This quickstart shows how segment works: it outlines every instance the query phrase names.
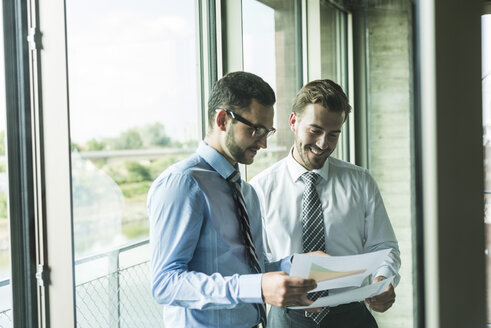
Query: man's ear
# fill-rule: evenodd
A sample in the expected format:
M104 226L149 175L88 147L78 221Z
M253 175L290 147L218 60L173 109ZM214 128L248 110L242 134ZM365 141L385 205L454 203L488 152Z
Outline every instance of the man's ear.
M227 114L226 114L225 110L221 110L217 112L215 119L215 123L219 130L222 131L226 131L226 118Z
M297 120L297 114L294 112L293 111L290 115L289 120L289 125L292 132L295 132Z

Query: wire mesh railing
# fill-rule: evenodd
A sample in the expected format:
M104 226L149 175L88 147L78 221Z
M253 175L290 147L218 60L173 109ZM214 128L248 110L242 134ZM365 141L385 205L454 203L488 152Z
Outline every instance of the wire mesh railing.
M150 288L149 276L148 243L148 239L127 246L79 259L75 261L76 291L76 304L77 328L130 328L164 327L161 308L152 298ZM12 315L12 308L0 310L0 328L13 328ZM0 287L9 288L10 280L6 279L0 282Z
M145 262L112 273L76 286L77 327L163 327L161 311L151 298L149 289L148 272L149 263Z
M149 240L145 240L121 248L80 259L75 262L76 272L80 276L78 280L84 280L84 275L89 278L82 282L77 282L76 289L77 328L90 328L163 327L162 313L160 308L151 297L149 278L149 267L148 252L144 252L145 258L138 254L138 250L147 246ZM104 262L108 273L91 275L91 264L99 268ZM140 261L141 257L147 260ZM89 267L84 269L84 265Z
M0 328L9 328L13 326L13 322L12 311L11 307L1 307L0 310ZM0 291L2 296L0 296L6 298L6 296L10 297L10 279L7 278L0 281Z
M8 328L13 327L12 314L12 310L10 309L6 309L8 310L1 311L0 314L0 327L3 328Z

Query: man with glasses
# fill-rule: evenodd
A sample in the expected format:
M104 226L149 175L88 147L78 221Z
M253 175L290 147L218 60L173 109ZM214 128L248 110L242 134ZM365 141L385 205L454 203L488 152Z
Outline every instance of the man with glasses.
M258 150L267 147L267 138L275 132L273 125L275 95L271 87L258 76L244 72L234 72L226 75L214 85L208 104L208 133L194 154L187 159L173 165L167 169L155 180L150 189L147 204L150 220L150 234L152 293L157 302L164 305L164 324L169 327L253 327L266 322L265 303L281 307L288 305L305 305L313 303L306 298L306 293L316 287L315 280L291 278L287 275L291 265L291 255L273 263L266 263L263 249L261 220L257 195L249 184L240 178L238 163L251 164Z
M294 100L289 120L290 129L294 134L294 143L288 156L253 178L251 183L257 192L261 206L266 249L269 260L279 259L287 254L322 251L334 256L355 255L390 248L389 260L376 270L373 280L378 281L394 276L394 286L399 280L400 255L397 241L376 184L367 170L337 159L330 157L338 142L342 127L351 109L346 96L341 87L334 82L326 79L313 81L304 86L297 94ZM376 321L361 301L325 309L315 314L273 306L269 312L268 328L293 327L366 328L378 327ZM394 288L391 284L383 294L366 300L372 310L382 312L390 308L395 300ZM312 293L312 299L337 293L334 289L330 292Z

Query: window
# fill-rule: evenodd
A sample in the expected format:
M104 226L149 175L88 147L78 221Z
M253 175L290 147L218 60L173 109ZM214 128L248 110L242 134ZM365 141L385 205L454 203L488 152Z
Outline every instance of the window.
M10 256L9 218L8 205L8 195L9 191L7 165L6 149L7 145L6 140L6 110L5 87L5 76L3 62L4 64L3 17L2 9L0 6L0 63L2 63L0 66L0 327L13 327L12 306L12 293L10 279L11 275Z
M162 317L158 305L150 298L148 276L146 193L153 179L168 166L193 152L202 136L206 114L203 104L208 84L221 69L210 68L204 58L233 53L233 47L217 36L217 47L224 45L228 49L198 49L207 42L202 36L235 30L240 24L221 12L219 24L199 16L206 2L209 12L230 7L233 2L152 0L134 1L69 1L39 3L40 9L31 18L39 15L45 45L39 75L45 80L33 81L43 87L42 99L43 121L32 122L35 129L44 124L45 131L36 131L45 142L37 148L46 162L37 163L36 172L41 174L38 189L49 188L46 199L36 198L47 214L39 224L48 226L46 240L35 240L41 249L36 259L47 256L56 283L42 297L48 298L52 323L58 318L59 304L66 303L73 310L70 297L61 295L72 291L59 281L72 276L57 267L53 260L63 248L70 248L73 240L75 259L71 264L71 250L59 257L70 258L60 266L74 268L75 281L68 284L75 291L77 326L84 327L97 322L106 325L134 326L136 322L148 326L162 325ZM330 78L340 83L352 99L355 90L350 87L350 27L353 11L365 18L362 31L366 48L358 54L366 57L366 75L362 79L367 92L365 133L356 135L369 145L365 162L378 182L400 243L403 263L397 301L391 310L377 318L381 327L412 326L412 268L411 219L412 215L411 100L411 0L398 3L391 1L345 1L347 8L341 7L342 1L319 1L315 9L310 1L241 0L242 28L241 62L243 69L260 75L273 87L277 95L275 126L279 131L268 141L268 150L259 153L254 164L248 167L248 179L285 156L292 145L293 137L288 124L291 102L299 88L308 81L319 78ZM58 114L67 112L65 105L52 100L65 97L64 87L69 89L69 121L71 155L57 156L60 148L67 151L69 143L64 139L56 143L57 132L68 128ZM0 241L2 237L2 197L6 163L2 149L5 126L0 118ZM352 161L347 145L353 143L351 124L349 133L343 132L344 142L338 146L338 157ZM73 236L69 233L55 234L51 227L64 222L73 213ZM70 178L58 177L55 163L68 168ZM71 185L71 193L57 190L59 180ZM0 94L0 117L5 117L2 98ZM209 30L203 32L196 22L204 22ZM221 29L228 21L238 25ZM61 243L52 236L68 237ZM10 297L3 297L0 285L0 303ZM56 61L66 57L69 65ZM238 59L225 56L225 62ZM11 178L11 191L16 184ZM54 53L56 46L63 50ZM0 326L3 321L0 307Z
M192 153L201 139L197 60L196 12L195 1L109 1L102 4L92 1L67 1L67 32L70 115L71 159L77 327L87 327L102 320L110 324L156 326L163 324L160 308L151 298L148 279L148 220L146 208L147 193L151 183L164 169ZM86 24L89 16L92 23Z
M337 8L327 2L320 2L318 14L320 27L319 25L320 40L309 40L309 42L319 42L320 48L320 76L315 72L309 72L309 81L317 78L330 79L339 84L343 89L352 103L353 95L353 91L350 87L349 82L350 77L348 71L350 66L348 55L349 51L348 20L349 13L344 9ZM354 157L350 152L350 147L353 148L354 137L353 130L353 117L356 112L349 114L346 124L343 124L341 138L332 156L338 158L348 161L353 161ZM309 66L313 64L309 58Z
M486 240L486 253L487 287L487 323L491 325L491 258L490 254L491 248L491 162L489 158L491 155L491 44L490 40L491 36L491 14L482 15L482 76L483 132L484 158L484 175L485 179L484 188L484 199L485 206L484 213Z
M364 16L366 26L362 33L366 34L366 72L367 112L366 135L368 148L367 157L368 168L378 184L390 219L399 243L402 265L400 270L401 280L396 289L396 302L390 310L382 314L374 313L380 327L413 327L413 321L413 243L412 238L414 189L413 182L414 159L412 155L412 46L412 11L410 1L390 2L367 1L372 5L367 8L358 8Z
M276 94L277 100L275 107L275 125L277 132L268 141L268 148L258 153L253 164L247 167L247 176L248 180L286 155L292 144L293 138L288 122L289 115L291 111L291 103L301 84L301 62L299 53L300 41L298 34L300 30L298 2L294 1L244 0L242 4L243 16L243 52L244 70L257 74L270 84Z

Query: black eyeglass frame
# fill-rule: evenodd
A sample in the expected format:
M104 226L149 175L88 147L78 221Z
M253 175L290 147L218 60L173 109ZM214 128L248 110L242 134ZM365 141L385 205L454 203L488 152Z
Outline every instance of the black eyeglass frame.
M257 138L261 138L265 136L268 138L272 136L276 131L276 129L274 128L267 129L267 128L261 125L258 125L254 124L236 113L228 109L220 108L219 108L215 110L217 111L224 110L231 118L236 120L252 128L254 130L253 131L251 136Z

